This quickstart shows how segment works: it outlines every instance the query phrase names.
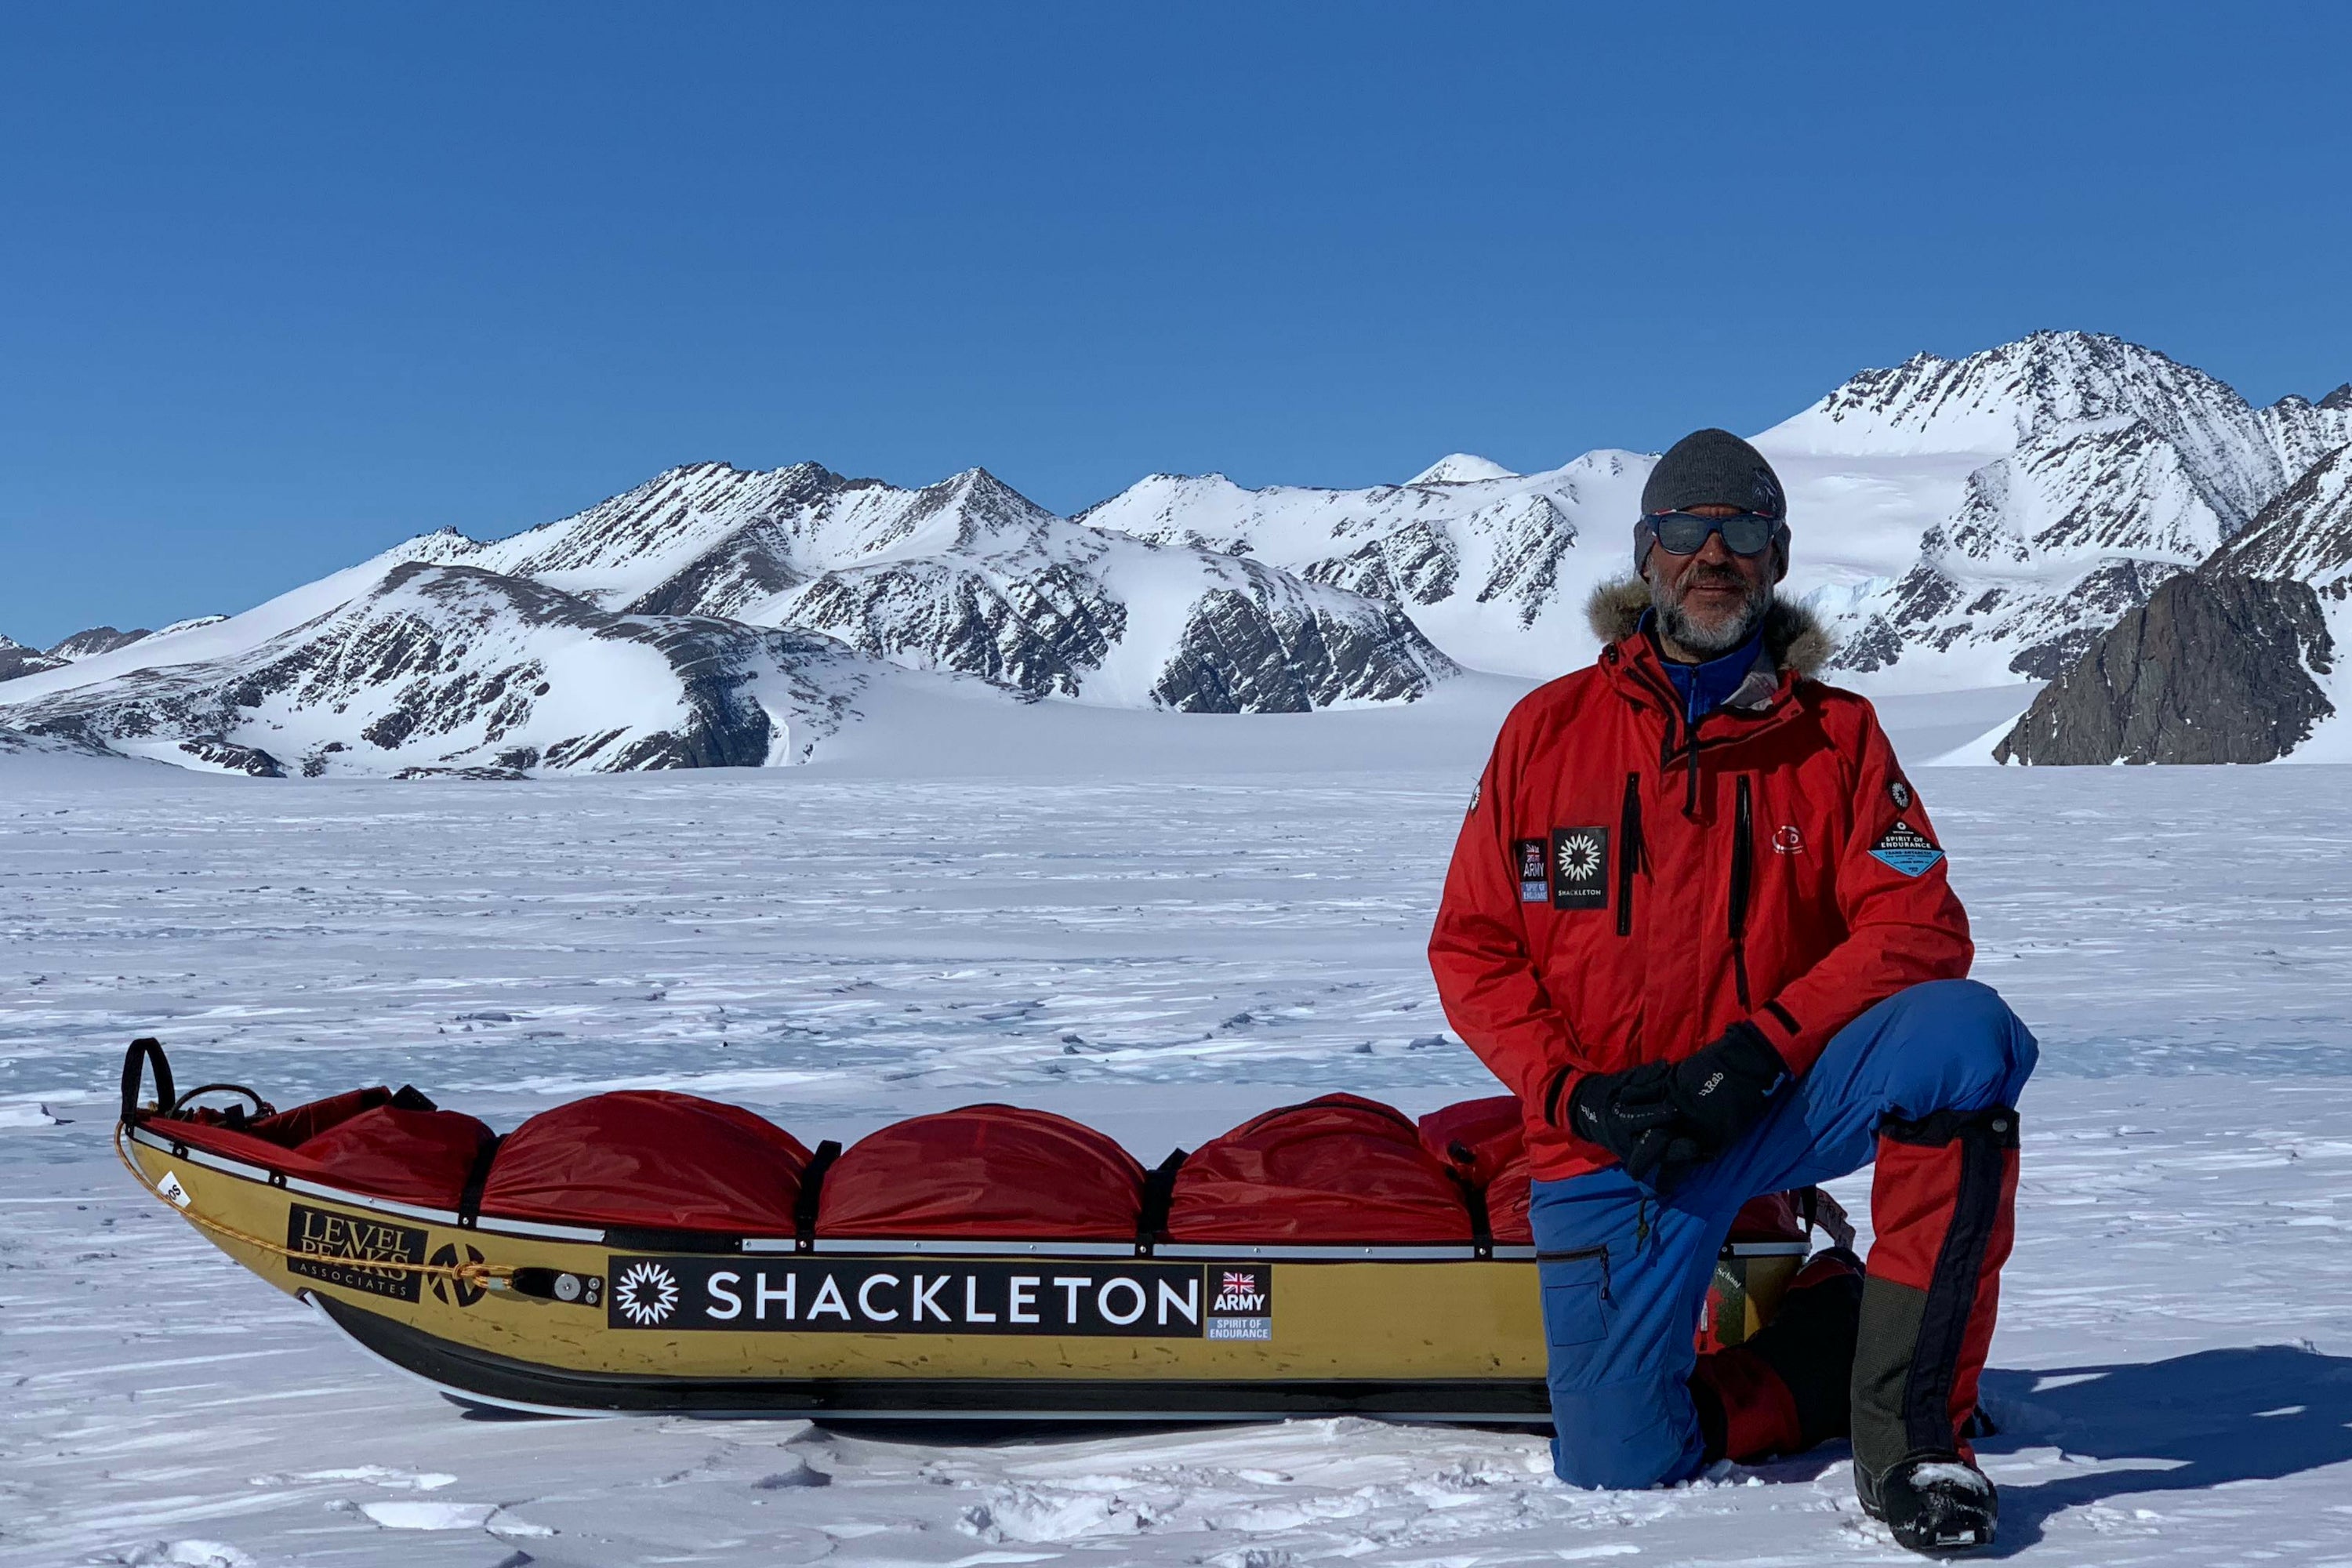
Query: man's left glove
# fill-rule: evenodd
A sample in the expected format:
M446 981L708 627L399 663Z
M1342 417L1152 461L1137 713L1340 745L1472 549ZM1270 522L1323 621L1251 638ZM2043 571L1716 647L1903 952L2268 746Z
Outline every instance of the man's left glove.
M1645 1185L1668 1185L1682 1170L1717 1157L1763 1116L1790 1075L1786 1063L1758 1029L1742 1020L1693 1056L1675 1063L1648 1063L1611 1074L1586 1075L1570 1094L1570 1130L1616 1154L1633 1179Z

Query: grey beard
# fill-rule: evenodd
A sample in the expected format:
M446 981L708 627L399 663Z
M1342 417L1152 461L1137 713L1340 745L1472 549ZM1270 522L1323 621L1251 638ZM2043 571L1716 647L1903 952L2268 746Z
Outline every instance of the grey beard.
M1650 598L1661 630L1672 643L1704 658L1717 658L1740 647L1754 634L1768 610L1773 591L1770 584L1759 584L1748 598L1740 616L1712 629L1701 627L1686 615L1679 601L1671 601L1661 573L1649 577Z

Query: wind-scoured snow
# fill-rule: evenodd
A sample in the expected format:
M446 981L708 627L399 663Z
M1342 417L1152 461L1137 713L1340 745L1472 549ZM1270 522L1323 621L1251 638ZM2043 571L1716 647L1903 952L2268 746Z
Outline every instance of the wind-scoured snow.
M852 1138L893 1118L987 1099L1039 1106L1097 1123L1152 1161L1273 1105L1345 1088L1419 1110L1496 1089L1439 1016L1422 952L1445 856L1508 686L1467 681L1410 709L1206 719L1050 704L1002 709L1028 720L999 770L908 779L887 754L776 771L585 776L505 784L221 781L119 762L0 755L0 1563L782 1563L1509 1564L1598 1561L1748 1564L1911 1561L1855 1509L1843 1447L1666 1492L1576 1492L1553 1481L1539 1435L1334 1420L1201 1430L1071 1433L1006 1442L777 1422L474 1422L232 1263L122 1174L106 1143L122 1042L160 1034L185 1081L251 1081L281 1103L363 1082L411 1082L498 1125L603 1087L667 1086L752 1104L806 1137ZM2352 843L2336 820L2339 769L1921 770L1923 754L2018 700L2015 689L1954 705L1899 698L1885 717L1941 831L1978 939L1977 975L2000 987L2042 1037L2044 1067L2026 1098L2019 1235L1985 1393L2003 1431L1980 1449L2003 1494L2002 1552L2036 1563L2205 1565L2352 1561ZM1866 1213L1866 1173L1837 1189Z

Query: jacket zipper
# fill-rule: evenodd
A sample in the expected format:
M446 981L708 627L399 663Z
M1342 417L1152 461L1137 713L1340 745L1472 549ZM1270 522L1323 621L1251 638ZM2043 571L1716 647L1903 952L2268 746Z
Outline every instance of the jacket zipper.
M1642 832L1639 771L1627 774L1621 815L1618 879L1617 933L1621 938L1630 936L1633 929L1634 879L1644 852Z
M1737 775L1728 922L1733 952L1738 1002L1744 1012L1751 1007L1744 944L1746 919L1752 879L1752 807L1749 777L1743 773Z

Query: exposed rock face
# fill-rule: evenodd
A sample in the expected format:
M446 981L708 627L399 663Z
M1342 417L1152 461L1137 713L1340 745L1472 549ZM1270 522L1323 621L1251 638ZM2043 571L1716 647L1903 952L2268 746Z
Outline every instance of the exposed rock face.
M1157 705L1186 712L1300 712L1340 703L1393 701L1419 697L1430 682L1430 652L1410 623L1394 611L1374 624L1352 615L1336 615L1304 595L1286 592L1275 574L1265 573L1244 588L1216 589L1196 601L1177 647L1150 694Z
M0 636L0 682L22 676L60 668L66 660Z
M2326 456L2265 508L2248 528L2216 552L2203 570L2244 575L2293 578L2340 595L2352 575L2352 446L2345 446Z
M74 661L114 651L155 635L149 627L122 632L110 626L101 626L73 634L47 650L53 656L64 660Z
M2101 637L2067 673L2044 690L1995 752L1996 760L2037 765L2268 762L2293 751L2334 708L2313 676L2332 673L2335 650L2317 594L2305 583L2201 573L2174 577Z

